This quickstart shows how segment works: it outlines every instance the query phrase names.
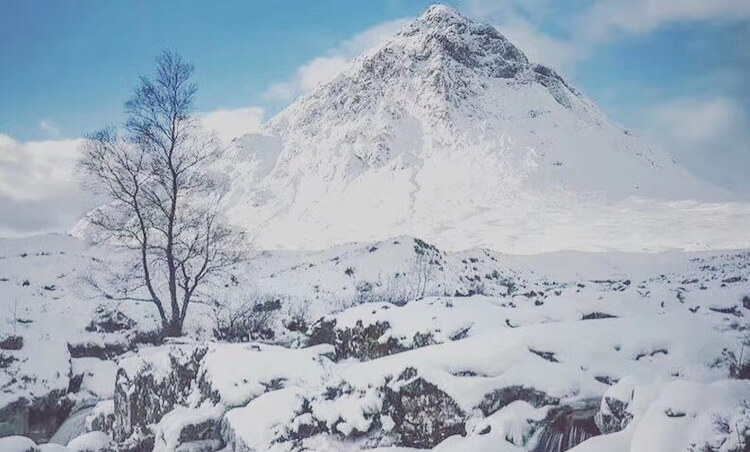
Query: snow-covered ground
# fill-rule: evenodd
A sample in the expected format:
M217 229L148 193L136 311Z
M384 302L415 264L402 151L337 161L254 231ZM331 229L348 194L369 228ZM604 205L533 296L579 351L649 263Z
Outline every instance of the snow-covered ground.
M446 450L563 450L585 439L575 450L673 451L734 450L750 431L750 384L737 373L750 309L750 252L593 253L567 252L533 256L509 256L482 249L448 253L420 240L404 236L378 242L344 245L318 252L265 251L232 272L217 306L196 305L189 322L189 338L180 345L151 345L143 343L156 324L151 307L89 298L80 278L89 264L107 265L107 250L91 249L70 236L54 235L0 241L0 267L3 334L23 337L21 349L2 350L0 413L9 418L15 400L25 398L32 404L50 395L74 417L52 439L70 443L67 450L86 450L87 444L110 446L122 430L125 394L141 394L152 382L123 389L149 374L164 410L145 427L155 439L155 450L173 450L187 438L211 451L228 445L229 450L344 450L392 446ZM249 343L228 344L211 338L222 315L246 301L258 306L256 330L246 332ZM159 391L164 380L175 384L172 366L179 362L191 369L174 401ZM122 330L108 332L90 325L105 312L121 312ZM39 432L45 425L37 422L28 434L43 442L51 436ZM0 439L1 450L12 450L22 439ZM108 432L76 438L84 428ZM181 436L185 431L205 433L204 437ZM149 410L135 403L128 410ZM716 449L698 449L706 443Z

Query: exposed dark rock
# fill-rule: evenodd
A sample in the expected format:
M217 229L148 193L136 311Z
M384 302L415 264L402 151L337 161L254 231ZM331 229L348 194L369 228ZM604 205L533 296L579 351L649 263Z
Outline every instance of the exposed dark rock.
M736 316L737 317L742 317L743 315L741 311L739 310L737 306L732 306L730 307L723 308L715 307L709 307L709 310L719 313Z
M80 340L75 342L70 342L67 344L69 352L72 358L94 357L107 360L114 358L134 349L136 345L128 338L121 335L102 335L101 340L90 340L90 337L84 337Z
M94 311L92 320L85 329L90 332L111 333L121 331L134 329L136 326L136 322L118 310L111 306L105 305L99 305Z
M598 400L589 400L573 406L561 406L550 410L539 431L537 438L537 444L533 452L562 452L574 447L587 439L601 434L594 420L595 415L597 412Z
M24 341L22 336L16 335L8 335L1 339L0 340L0 349L5 350L20 350L23 346Z
M559 404L559 398L549 396L544 392L534 388L517 385L513 385L499 389L485 395L478 407L486 417L498 411L509 404L518 400L522 400L537 408L542 406Z
M460 434L465 434L465 414L451 397L433 384L418 376L416 370L408 367L400 376L396 382L406 382L402 385L397 385L397 390L392 389L390 385L385 387L385 394L382 412L390 416L395 425L392 431L397 437L396 441L398 445L409 447L426 448L433 447L449 436Z
M664 349L657 349L648 353L644 352L639 353L635 356L635 360L637 361L642 359L646 357L653 357L660 354L664 355L668 355L668 350Z
M611 386L617 383L618 379L605 375L601 375L603 376L595 376L594 379L599 382L607 385Z
M2 352L0 352L0 369L6 369L14 362L18 360L13 355Z
M600 409L595 416L595 422L599 430L603 435L620 431L625 428L632 419L633 415L628 410L629 401L625 400L620 400L613 397L605 396L602 400L602 407L605 409Z
M600 312L591 312L593 313L589 313L582 316L582 320L593 320L611 318L616 318L617 316L606 313Z
M327 320L323 319L314 324L308 341L308 345L316 345L322 343L328 343L334 345L335 351L335 359L340 360L353 357L362 360L371 360L410 349L401 344L393 337L384 342L380 342L379 338L390 329L390 324L386 322L378 322L364 326L361 320L352 328L337 328L335 320ZM415 336L415 341L429 345L433 343L430 335Z
M545 351L541 351L529 348L529 351L534 354L541 357L541 358L553 363L559 363L559 359L558 361L556 357L554 352Z

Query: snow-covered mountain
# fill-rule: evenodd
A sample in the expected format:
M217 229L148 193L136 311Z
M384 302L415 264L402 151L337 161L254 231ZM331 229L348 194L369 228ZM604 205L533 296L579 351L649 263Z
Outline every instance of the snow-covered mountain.
M359 57L332 80L304 96L267 123L262 133L239 138L225 169L233 176L232 217L258 234L259 244L275 247L314 248L355 240L379 239L404 233L425 237L452 248L487 246L504 251L525 253L566 249L621 249L628 250L749 246L741 230L750 227L748 206L723 204L675 203L664 200L717 199L718 190L699 181L640 138L610 121L594 104L549 67L533 63L492 26L475 23L446 6L434 6L380 46ZM685 217L695 218L694 225L675 235L670 225L684 222ZM743 220L725 220L740 209ZM721 238L709 231L718 229L728 230Z

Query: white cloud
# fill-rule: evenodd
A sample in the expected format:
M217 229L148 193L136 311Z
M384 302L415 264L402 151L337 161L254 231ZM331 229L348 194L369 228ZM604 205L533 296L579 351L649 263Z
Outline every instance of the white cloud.
M46 134L52 136L57 136L60 134L60 130L53 124L50 122L46 120L42 120L39 124L39 129Z
M523 51L531 61L548 65L560 70L566 70L585 57L587 52L585 48L567 40L555 38L543 33L539 29L529 22L519 18L515 18L497 25L498 30Z
M673 154L678 161L695 173L722 186L743 191L750 191L750 182L746 172L750 165L750 118L738 101L727 97L718 96L702 98L684 98L672 100L652 107L645 129L651 138Z
M259 130L264 118L264 110L259 107L247 107L249 108L231 109L221 109L201 114L201 120L204 127L215 131L222 140L227 143L233 139L246 134L256 132Z
M320 84L332 79L355 57L367 50L377 46L401 28L407 20L398 19L379 24L369 28L338 45L335 49L328 51L325 56L318 57L309 61L297 68L292 78L288 80L271 85L263 95L266 100L287 102L311 90Z
M539 0L509 0L501 1L479 0L463 0L461 9L467 12L469 16L492 24L515 45L521 49L531 61L551 66L556 69L565 71L584 58L587 53L587 49L579 43L569 39L550 35L542 31L538 23L542 23L546 17L554 16L557 24L561 26L566 26L557 14L557 5Z
M91 198L80 187L79 181L75 173L75 165L78 158L81 139L71 139L19 142L4 134L0 134L0 213L0 235L20 235L39 232L54 231L64 231L71 227L79 216L91 205Z
M303 93L307 92L319 84L335 77L346 65L349 60L341 56L333 55L334 56L316 58L301 66L297 69L294 77L290 80L272 85L264 94L264 98L271 100L288 101Z
M750 20L750 1L746 0L594 0L586 3L554 2L539 0L463 0L461 5L472 17L491 22L534 61L550 65L563 70L570 68L594 51L597 46L623 35L646 34L673 23L717 21L734 22ZM545 23L552 23L562 34L553 36L542 30Z
M599 0L581 16L579 23L581 30L585 30L584 35L597 40L603 40L610 39L618 33L642 34L650 32L670 23L689 22L698 22L718 20L729 21L742 21L750 19L750 3L746 0L634 0L630 1L614 0Z
M0 134L0 196L5 196L20 200L39 200L55 195L74 193L78 186L74 170L79 154L78 147L83 140L73 139L19 142L4 134Z

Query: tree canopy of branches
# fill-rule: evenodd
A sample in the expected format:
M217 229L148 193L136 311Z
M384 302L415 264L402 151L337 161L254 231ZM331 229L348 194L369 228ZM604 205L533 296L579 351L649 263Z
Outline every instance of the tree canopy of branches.
M94 241L125 249L127 258L124 265L98 272L88 279L92 286L109 299L145 301L154 304L160 315L165 336L180 336L189 305L200 298L203 289L242 258L244 237L222 222L219 208L223 187L212 175L209 164L221 155L222 148L214 134L203 130L192 110L197 87L191 81L193 67L176 54L166 51L157 58L157 71L153 78L142 77L132 96L125 104L126 122L122 129L107 128L91 134L84 143L79 168L86 184L109 201L88 214L89 235Z

